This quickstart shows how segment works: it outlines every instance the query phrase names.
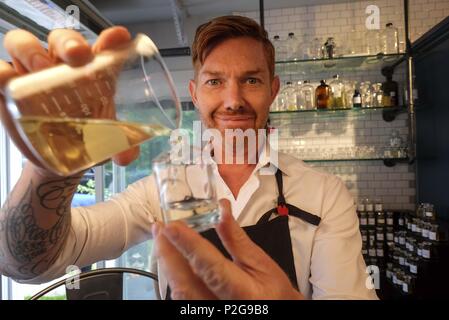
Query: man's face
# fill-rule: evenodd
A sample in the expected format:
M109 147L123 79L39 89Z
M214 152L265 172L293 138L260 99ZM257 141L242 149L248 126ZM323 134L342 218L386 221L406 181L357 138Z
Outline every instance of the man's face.
M279 90L279 81L278 76L271 80L265 54L261 43L251 38L241 37L226 40L212 50L197 71L196 79L190 81L189 89L193 102L199 111L202 122L208 128L217 128L223 135L225 129L256 129L264 128L268 118L269 108Z

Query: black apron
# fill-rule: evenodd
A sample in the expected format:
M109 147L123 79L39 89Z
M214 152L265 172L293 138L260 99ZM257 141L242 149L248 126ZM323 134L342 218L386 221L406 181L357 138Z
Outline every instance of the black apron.
M250 238L254 242L266 252L282 269L288 276L293 286L298 290L298 285L295 268L290 234L288 222L289 216L293 216L316 226L319 225L321 218L300 209L287 203L284 197L283 189L282 173L278 168L275 175L279 195L277 201L277 206L264 214L255 225L247 226L243 228ZM216 246L222 254L231 260L231 257L224 247L215 229L208 229L200 234ZM167 288L167 292L166 299L170 299L170 288ZM277 216L270 220L273 213Z

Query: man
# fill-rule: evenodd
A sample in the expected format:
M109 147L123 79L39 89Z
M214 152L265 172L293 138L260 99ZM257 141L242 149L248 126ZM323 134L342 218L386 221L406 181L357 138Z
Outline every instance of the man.
M254 242L268 254L269 258L229 222L229 210L223 210L224 222L214 229L202 234L224 254L233 257L236 268L264 287L273 287L279 290L259 290L257 284L240 292L237 287L228 297L344 299L376 299L375 291L366 288L367 276L361 250L361 237L352 198L341 181L336 177L313 170L295 158L279 153L275 175L262 175L260 170L273 164L270 157L260 156L256 164L251 163L237 164L218 163L216 173L219 196L231 202L232 214ZM85 266L100 260L115 258L131 246L149 238L151 224L162 219L157 190L153 176L140 180L109 201L89 207L70 209L69 203L81 175L67 178L56 177L30 162L25 167L20 179L2 210L1 217L0 248L3 253L0 266L1 272L23 282L34 283L47 281L63 274L67 265ZM192 56L195 75L189 86L190 93L204 126L216 129L223 135L226 129L258 130L266 127L270 106L279 91L279 78L274 75L274 49L263 29L250 19L236 16L226 16L214 19L198 28L192 48ZM24 31L14 31L5 36L5 47L12 56L15 71L3 62L0 74L1 84L16 73L23 73L44 68L61 61L74 65L85 64L94 53L130 40L129 34L124 28L116 27L104 31L91 50L79 34L69 30L55 30L49 36L49 52L45 51L33 36ZM167 292L167 284L176 291L171 295L176 298L192 297L173 276L173 261L181 261L184 248L176 245L176 237L171 239L169 226L159 233L156 226L154 232L157 239L157 254L160 258L159 284L163 298ZM220 281L224 263L213 264L202 275L194 261L202 261L197 250L189 255L194 267L189 271L187 263L181 263L184 277L199 273L208 280L195 279L200 289L195 297L211 298L223 296L211 289L210 283L222 288L226 285ZM9 126L16 143L26 156L33 160L32 154ZM136 156L135 152L124 152L115 160L126 165ZM236 253L234 243L242 243L248 250L246 258ZM201 246L215 258L219 254L201 241L191 246ZM189 237L189 232L175 224L178 235ZM244 267L259 265L258 273ZM8 121L2 109L2 118L8 127Z

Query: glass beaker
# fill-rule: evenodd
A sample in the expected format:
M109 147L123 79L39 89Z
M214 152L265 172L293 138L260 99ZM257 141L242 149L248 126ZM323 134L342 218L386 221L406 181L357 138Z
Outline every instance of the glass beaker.
M182 220L190 227L200 232L212 227L218 222L219 216L219 211L214 172L214 164L211 158L206 158L204 150L200 156L192 159L191 157L177 157L170 153L166 153L162 154L155 159L152 166L156 182L158 188L163 219L165 223L175 220Z
M89 168L156 136L169 135L172 130L180 126L182 118L181 108L171 76L153 41L145 35L139 33L134 40L113 50L99 52L90 63L79 67L73 67L63 64L13 79L6 85L5 96L9 113L21 137L43 167L59 175L68 176Z

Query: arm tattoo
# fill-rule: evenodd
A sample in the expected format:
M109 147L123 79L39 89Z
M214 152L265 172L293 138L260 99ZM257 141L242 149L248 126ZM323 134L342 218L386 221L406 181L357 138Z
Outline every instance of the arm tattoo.
M21 199L13 206L5 204L4 221L0 220L0 234L6 235L6 240L7 248L10 254L16 261L20 265L17 270L23 275L36 275L44 271L50 265L54 262L63 246L63 239L67 233L70 222L70 206L72 198L78 184L80 177L73 177L47 182L40 185L35 189L31 183ZM43 228L37 223L35 214L39 209L38 202L47 211L54 212L58 218L54 224L48 228ZM36 193L33 198L33 189ZM33 201L36 196L38 201ZM3 260L0 254L0 261Z

